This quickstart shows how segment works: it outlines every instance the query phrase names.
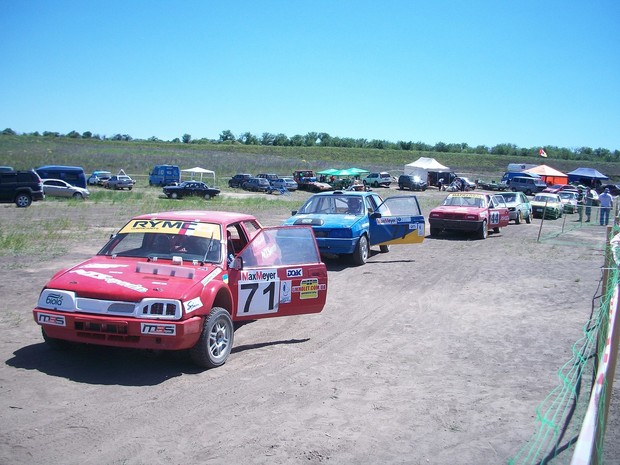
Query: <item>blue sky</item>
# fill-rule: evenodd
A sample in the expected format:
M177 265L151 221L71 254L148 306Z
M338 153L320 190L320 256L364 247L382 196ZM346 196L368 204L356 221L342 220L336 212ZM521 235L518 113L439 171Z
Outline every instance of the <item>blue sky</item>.
M11 128L20 133L39 131L89 131L101 135L128 134L135 138L157 137L167 141L187 133L194 138L218 138L222 130L230 130L237 136L245 132L293 135L321 131L337 137L452 143L466 142L471 146L511 143L521 147L553 146L620 149L620 4L617 0L585 1L418 1L414 0L212 1L109 0L105 1L0 0L0 129Z

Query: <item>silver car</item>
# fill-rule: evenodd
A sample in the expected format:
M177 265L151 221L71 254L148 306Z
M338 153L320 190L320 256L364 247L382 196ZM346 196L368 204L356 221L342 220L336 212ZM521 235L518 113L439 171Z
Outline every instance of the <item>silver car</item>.
M91 194L87 189L74 186L60 179L42 179L43 187L43 191L46 196L66 197L80 199L86 199Z
M531 222L533 217L530 202L527 196L522 192L502 192L496 195L503 197L509 212L509 219L519 225L524 219L529 225Z

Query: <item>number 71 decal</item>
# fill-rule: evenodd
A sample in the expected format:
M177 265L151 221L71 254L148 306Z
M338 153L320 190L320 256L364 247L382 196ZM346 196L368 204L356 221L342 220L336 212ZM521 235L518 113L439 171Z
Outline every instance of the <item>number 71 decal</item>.
M280 279L269 281L240 281L238 284L238 293L237 316L244 316L277 313L280 299Z

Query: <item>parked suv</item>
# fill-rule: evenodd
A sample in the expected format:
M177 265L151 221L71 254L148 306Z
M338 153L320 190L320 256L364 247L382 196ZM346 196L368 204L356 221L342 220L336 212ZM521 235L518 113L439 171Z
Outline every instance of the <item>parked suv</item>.
M375 187L383 186L384 187L389 187L392 181L391 175L386 172L381 172L377 173L370 173L363 181L364 185L369 185Z
M522 177L515 177L510 180L509 184L510 190L517 192L523 192L527 195L531 195L542 191L548 186L540 178Z
M242 187L245 182L253 176L250 174L245 173L241 173L239 174L235 174L228 182L229 187L234 188Z
M279 178L278 175L270 173L269 174L265 173L261 173L256 175L257 178L262 178L267 179L270 184Z
M425 191L428 187L426 181L415 175L404 174L399 176L398 181L398 188L402 190L404 189Z
M21 208L28 207L33 202L45 199L42 182L38 174L34 170L29 171L6 171L0 172L0 203L14 203Z
M249 191L266 192L271 192L271 186L268 180L264 178L251 177L243 183L242 188Z

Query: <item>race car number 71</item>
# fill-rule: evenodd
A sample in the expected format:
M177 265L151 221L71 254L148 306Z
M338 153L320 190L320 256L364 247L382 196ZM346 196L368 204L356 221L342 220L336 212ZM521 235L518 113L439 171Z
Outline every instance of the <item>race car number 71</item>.
M277 313L279 304L280 280L276 279L271 281L240 281L239 286L237 312L237 316L257 315L262 314Z

